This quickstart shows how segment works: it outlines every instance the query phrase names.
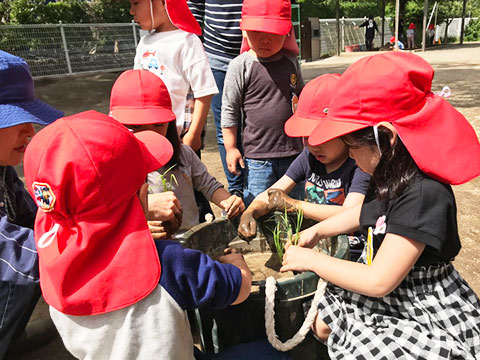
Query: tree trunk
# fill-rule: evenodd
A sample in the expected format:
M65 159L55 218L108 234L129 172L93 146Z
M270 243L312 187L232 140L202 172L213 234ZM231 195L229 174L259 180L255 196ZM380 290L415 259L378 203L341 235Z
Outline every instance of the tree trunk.
M449 24L450 22L448 17L447 16L445 24L446 22L444 37L444 44L447 44L448 42L448 30Z
M464 32L465 20L466 10L467 0L463 0L462 17L461 26L460 43L461 44L463 44L464 36Z

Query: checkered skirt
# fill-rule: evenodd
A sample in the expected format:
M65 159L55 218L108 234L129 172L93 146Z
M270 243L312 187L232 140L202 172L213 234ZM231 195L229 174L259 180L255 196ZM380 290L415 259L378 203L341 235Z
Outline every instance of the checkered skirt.
M377 359L480 359L480 300L450 263L427 268L423 267L414 268L393 292L382 298L376 298L365 296L330 285L319 305L319 316L328 324L332 331L327 343L329 354L332 359Z

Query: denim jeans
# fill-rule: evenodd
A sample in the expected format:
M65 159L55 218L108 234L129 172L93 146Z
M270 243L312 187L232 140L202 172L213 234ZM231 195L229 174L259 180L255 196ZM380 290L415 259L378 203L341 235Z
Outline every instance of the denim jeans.
M226 72L226 71L211 68L213 73L219 93L214 96L211 103L211 107L214 117L216 129L216 134L218 147L221 160L225 175L229 185L228 189L231 194L234 191L243 191L244 176L243 173L238 176L230 172L228 169L226 161L226 152L224 144L221 126L221 112L223 88ZM237 146L241 153L243 153L242 147L241 132L242 128L239 125L237 135Z
M297 155L283 158L263 159L257 159L245 158L245 171L246 181L244 189L244 197L243 199L246 207L252 202L255 197L270 187L285 174L291 163L295 160L296 156ZM304 182L302 181L296 185L289 195L296 199L304 199Z
M20 285L4 282L0 282L0 359L3 359L8 348L12 342L20 337L33 311L41 293L39 285Z

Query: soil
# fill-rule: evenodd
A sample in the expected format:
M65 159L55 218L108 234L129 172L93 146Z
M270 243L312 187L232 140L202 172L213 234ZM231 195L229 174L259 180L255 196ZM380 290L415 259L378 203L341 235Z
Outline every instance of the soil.
M431 63L435 71L435 77L432 88L433 91L440 91L446 84L452 89L452 96L449 100L470 122L477 133L480 134L480 67L480 43L469 43L462 46L458 45L441 46L430 48L424 53L416 52ZM109 95L113 82L120 73L100 73L94 74L68 76L56 78L40 79L35 82L37 95L41 99L62 110L68 115L78 112L93 109L108 114ZM454 187L458 209L458 224L463 248L454 262L455 266L477 294L480 294L480 258L479 254L480 238L480 177L468 183ZM309 63L302 64L303 77L307 81L321 74L335 72L341 73L352 63L361 57L373 54L368 52L354 52ZM211 174L224 184L227 184L219 157L215 136L215 128L211 114L207 123L206 145L202 153L202 159ZM49 345L23 356L14 357L16 359L73 359L64 349L59 339ZM216 216L220 214L220 210L213 205Z
M284 278L289 278L294 276L293 272L289 272L281 273L279 271L281 264L276 253L250 253L244 255L245 261L249 267L252 273L252 281L256 282L265 280L272 275L275 279Z

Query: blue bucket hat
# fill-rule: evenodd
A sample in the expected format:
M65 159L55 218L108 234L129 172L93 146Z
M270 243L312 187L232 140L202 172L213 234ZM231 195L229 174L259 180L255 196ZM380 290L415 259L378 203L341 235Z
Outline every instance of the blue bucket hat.
M41 101L36 99L33 80L27 63L21 58L0 50L0 128L5 128L25 123L37 123L43 125L47 125L59 118L63 116L64 113Z

